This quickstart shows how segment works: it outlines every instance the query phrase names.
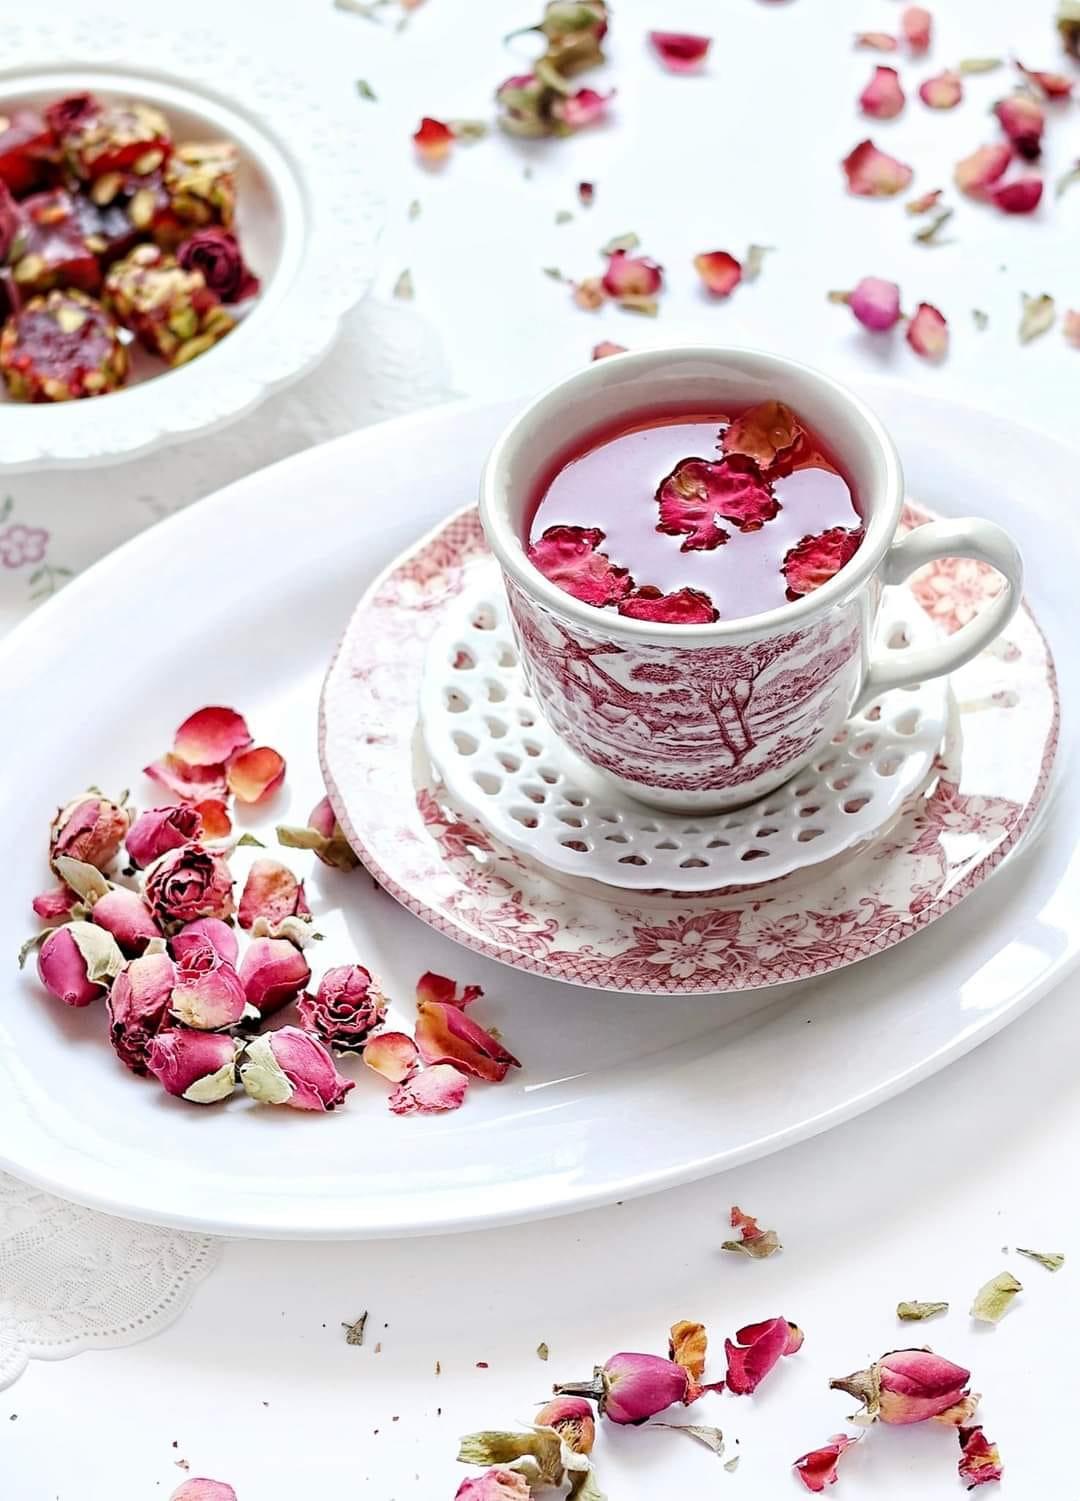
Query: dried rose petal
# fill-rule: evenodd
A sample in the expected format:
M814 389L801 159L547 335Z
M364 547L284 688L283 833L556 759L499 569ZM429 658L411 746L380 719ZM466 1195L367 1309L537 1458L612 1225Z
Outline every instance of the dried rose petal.
M248 874L238 907L238 922L242 928L250 930L257 919L262 917L270 927L275 927L287 917L310 914L304 894L304 884L286 867L274 860L262 858L254 861Z
M1039 89L1047 98L1058 99L1070 97L1074 86L1072 79L1061 73L1029 69L1016 60L1017 68L1025 78Z
M803 429L791 409L783 403L771 399L751 407L730 422L722 433L721 442L725 454L741 456L755 461L763 471L767 471L780 459L788 454L803 437Z
M874 332L889 331L899 320L901 315L900 300L900 290L897 284L875 277L865 277L848 294L834 294L836 299L846 301L854 315L863 326Z
M270 795L280 786L285 776L286 764L283 758L277 751L267 747L259 747L244 752L233 760L228 768L227 783L229 790L242 802L250 804L257 802Z
M213 798L195 803L194 810L201 816L203 828L202 837L208 840L214 841L228 838L232 831L232 823L226 804L219 799Z
M222 766L238 751L251 745L252 737L244 718L232 708L211 706L196 712L183 722L176 732L171 753L191 767Z
M398 1084L389 1097L388 1104L392 1113L400 1115L445 1113L459 1108L464 1101L469 1081L467 1076L448 1064L438 1064Z
M739 1239L724 1242L721 1249L744 1254L754 1259L766 1258L782 1248L776 1230L762 1230L759 1226L756 1218L743 1212L737 1205L731 1205L730 1222L731 1228L739 1231Z
M1025 214L1033 212L1040 205L1044 188L1043 180L1038 177L1026 177L990 188L987 195L992 203L1006 213L1015 214Z
M847 176L849 191L856 196L893 196L906 188L912 180L913 169L878 149L869 138L860 143L841 163Z
M871 1422L877 1420L890 1424L902 1425L933 1419L946 1419L954 1408L967 1408L969 1371L926 1349L891 1351L868 1369L829 1382L831 1388L846 1391L864 1404L865 1411L859 1421Z
M617 249L610 255L607 270L602 279L602 286L611 297L622 300L628 297L652 297L661 291L663 284L662 267L648 257L634 257L627 250Z
M256 937L248 946L240 965L239 976L244 986L247 1002L265 1018L291 1002L305 989L311 977L311 970L301 951L286 938Z
M193 1478L184 1482L172 1494L168 1501L237 1501L235 1489L226 1483L204 1478Z
M848 1448L859 1442L860 1436L851 1436L841 1433L833 1436L825 1446L805 1454L795 1461L793 1467L806 1488L811 1492L820 1493L837 1479L837 1466L840 1458Z
M469 1477L463 1480L455 1494L454 1501L528 1501L533 1493L525 1476L519 1472L495 1466L479 1476Z
M742 267L738 260L724 250L698 254L694 259L694 265L707 291L712 295L718 297L728 297L742 279Z
M125 841L127 852L131 863L138 868L146 867L168 850L199 839L203 832L203 820L198 809L189 805L181 804L151 809L139 815L132 824Z
M959 75L949 70L945 71L923 82L919 88L919 96L925 104L932 108L942 110L952 109L960 103L963 97L963 84Z
M459 1007L435 1002L422 1002L418 1007L416 1040L422 1060L429 1065L448 1063L462 1071L490 1082L501 1081L511 1067L520 1067L518 1060L495 1038L471 1020Z
M930 47L932 30L932 17L925 8L913 5L904 10L901 17L901 32L911 52L917 54L925 53Z
M602 341L594 346L592 353L592 360L594 361L628 351L626 347L611 341Z
M626 569L615 566L607 555L597 550L605 535L600 529L565 526L553 526L546 529L540 539L531 543L528 550L528 559L545 577L569 594L585 603L600 606L615 603L633 589L633 582Z
M708 595L688 587L666 594L653 586L645 586L618 603L618 612L624 616L645 621L686 625L713 623L720 617Z
M416 985L416 1001L418 1005L427 1002L435 1002L464 1009L476 1000L482 998L484 993L481 987L476 984L459 987L457 980L429 971L421 976Z
M1070 310L1065 313L1063 323L1063 330L1066 340L1075 347L1080 348L1080 310Z
M775 1367L784 1356L794 1354L802 1345L802 1334L784 1318L776 1318L745 1327L736 1332L735 1340L724 1340L728 1364L726 1383L727 1389L735 1395L752 1394L761 1382Z
M938 309L927 303L920 303L908 326L906 338L912 349L921 357L934 361L942 360L947 352L949 340L947 321Z
M146 776L169 790L182 800L197 803L203 800L224 798L228 791L224 766L192 767L174 755L167 754L143 769Z
M1045 127L1045 114L1041 106L1027 94L1017 94L1000 101L994 106L994 111L1002 127L1018 154L1027 160L1036 160L1040 154L1042 137Z
M343 1102L348 1092L355 1087L354 1081L340 1074L329 1051L312 1035L298 1028L286 1026L276 1031L259 1035L248 1044L240 1069L240 1078L246 1093L261 1103L317 1112L331 1111Z
M652 31L648 33L649 42L665 67L674 72L695 72L704 62L710 50L712 38L708 36L681 33Z
M987 189L1005 173L1013 157L1013 152L1010 146L1002 144L981 147L958 163L954 172L954 181L962 191L973 197L985 197Z
M399 1084L412 1077L419 1067L419 1050L412 1038L401 1032L383 1032L368 1040L363 1047L363 1062L392 1083Z
M862 32L855 35L855 47L882 52L895 52L899 46L899 42L894 36L881 32Z
M981 1424L970 1427L960 1427L957 1432L962 1454L958 1463L958 1475L966 1483L969 1490L987 1483L1000 1481L1004 1472L997 1446L986 1438Z
M942 196L942 189L930 191L909 201L906 206L907 212L913 215L920 215L926 213L937 205Z
M423 117L418 128L413 134L412 139L418 154L425 165L435 165L444 161L448 156L455 140L454 133L447 124L431 117Z
M183 1027L165 1029L149 1040L146 1065L168 1093L194 1103L209 1104L228 1098L234 1091L236 1083L236 1059L242 1045L235 1039L222 1034L196 1031Z
M792 600L818 589L836 575L854 555L862 540L862 529L852 530L836 527L815 536L806 536L785 555L782 568L787 584L787 595Z
M672 535L688 534L680 551L711 550L725 543L730 535L721 525L721 519L730 522L743 532L757 531L780 512L779 503L751 460L736 455L716 462L695 458L685 459L661 482L656 495L660 518L656 530Z
M877 66L870 80L859 97L859 104L863 113L874 118L891 119L901 112L905 103L905 97L898 73L893 67Z
M569 133L600 122L605 117L608 105L614 96L614 91L604 94L589 88L583 88L570 95L556 99L551 108L551 116Z
M65 921L69 918L80 901L79 896L64 883L39 894L32 899L32 908L35 914L44 921L51 922L56 920Z
M691 1321L680 1321L671 1327L669 1338L669 1358L685 1369L693 1381L700 1382L704 1370L707 1354L707 1334L704 1324Z

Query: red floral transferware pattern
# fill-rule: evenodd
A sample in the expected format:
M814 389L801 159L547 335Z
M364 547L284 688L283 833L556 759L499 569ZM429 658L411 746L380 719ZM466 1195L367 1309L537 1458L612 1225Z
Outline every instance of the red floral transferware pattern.
M359 604L326 681L320 737L324 775L342 826L368 867L397 899L432 926L481 953L544 976L601 988L668 994L749 989L827 973L894 945L947 911L984 881L1020 838L1045 794L1058 738L1058 702L1052 660L1040 629L1025 606L1003 639L953 677L957 711L930 790L913 801L886 837L823 870L801 872L757 887L710 894L624 893L589 883L562 882L493 843L449 806L416 755L417 693L426 647L448 601L461 591L471 562L489 557L474 509L460 515L389 570ZM968 561L934 563L911 584L922 606L950 630L963 623L973 587ZM931 518L909 505L903 523L908 528ZM958 592L953 600L946 585L956 574Z

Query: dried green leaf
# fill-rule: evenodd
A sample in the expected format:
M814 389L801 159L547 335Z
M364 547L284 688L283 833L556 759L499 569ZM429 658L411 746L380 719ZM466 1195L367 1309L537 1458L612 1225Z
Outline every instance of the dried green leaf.
M765 256L773 251L774 247L751 244L747 250L743 265L742 278L744 282L754 282L760 274L764 264Z
M555 218L555 223L560 226L573 221L574 217L573 213L564 209L557 212Z
M421 215L421 205L420 201L414 199L410 204L408 208L407 215L409 221L414 221Z
M1077 161L1068 171L1058 178L1055 184L1055 196L1060 197L1074 184L1080 181L1080 161Z
M989 316L984 310L978 309L972 309L972 316L975 327L979 331L984 331L988 326L990 321Z
M546 1362L549 1357L549 1348L546 1342L542 1342L538 1344L536 1352L539 1359Z
M724 1463L724 1469L730 1473L734 1473L738 1466L742 1455L736 1455Z
M626 295L619 299L619 306L625 309L645 316L654 317L658 315L659 307L658 300L652 297L632 295Z
M1017 1253L1037 1262L1050 1271L1057 1271L1064 1264L1065 1254L1056 1252L1050 1253L1036 1251L1031 1249L1017 1247Z
M345 1337L345 1343L351 1346L359 1346L363 1344L365 1324L369 1313L365 1310L353 1323L343 1322L342 1327L346 1330Z
M560 268L552 266L546 266L542 268L542 273L547 277L558 282L562 282L566 279Z
M652 1426L680 1432L702 1444L719 1457L724 1453L724 1439L721 1430L714 1427L692 1424L677 1424L661 1422L656 1422Z
M586 1470L590 1464L587 1458L569 1451L554 1428L536 1427L526 1432L484 1431L464 1436L460 1441L458 1459L462 1463L486 1466L506 1466L519 1470L540 1488L561 1486L566 1471Z
M275 828L278 842L283 847L315 851L323 862L344 871L351 871L359 865L359 860L339 830L328 837L311 827L289 826L280 825Z
M113 935L94 923L77 920L69 922L66 926L86 966L86 977L91 983L106 984L116 978L125 967L125 960Z
M898 1319L902 1321L921 1321L948 1311L949 1306L948 1302L937 1302L903 1301L898 1303L896 1311Z
M472 144L485 138L489 133L490 128L486 122L478 119L452 119L447 122L456 139L464 144Z
M410 269L405 269L398 278L393 289L393 295L396 299L410 301L414 299L414 285Z
M935 246L950 243L937 238L939 232L949 221L955 212L953 208L945 208L936 213L928 223L914 233L913 239L918 243L930 246Z
M977 1294L970 1310L971 1317L983 1322L997 1323L1003 1316L1011 1304L1013 1299L1022 1290L1022 1285L1011 1272L1006 1271L999 1274L984 1285Z
M607 1501L607 1496L599 1487L594 1469L590 1465L588 1469L575 1472L571 1478L571 1485L569 1493L570 1501Z
M963 75L981 74L995 71L1003 65L1003 60L999 58L987 57L980 57L963 59L958 63L953 71Z
M1022 315L1019 327L1019 340L1026 345L1049 330L1056 318L1056 306L1053 298L1046 293L1034 298L1022 293Z
M238 839L236 847L252 846L262 849L266 848L265 843L249 832L246 832Z
M633 232L629 232L614 237L601 248L601 255L611 256L620 251L629 253L638 248L641 243L639 236Z
M754 1259L763 1259L782 1249L776 1230L769 1230L745 1240L730 1240L722 1243L722 1250L740 1253Z
M378 97L368 82L363 79L357 79L355 85L358 95L365 100L376 102Z
M381 20L377 13L388 4L390 0L334 0L335 8L345 12L361 16L366 19L377 21Z

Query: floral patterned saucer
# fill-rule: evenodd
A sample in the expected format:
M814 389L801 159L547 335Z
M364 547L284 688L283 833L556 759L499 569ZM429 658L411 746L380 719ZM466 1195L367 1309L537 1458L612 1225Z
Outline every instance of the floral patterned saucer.
M1057 742L1059 710L1053 661L1041 629L1026 606L994 647L952 677L956 709L932 781L881 839L852 854L759 886L706 893L628 892L549 872L499 845L459 815L433 777L418 729L418 693L427 644L451 605L489 556L474 508L457 515L393 563L360 600L325 682L321 707L320 751L327 788L349 841L379 882L412 913L471 949L544 977L615 991L672 994L747 990L826 974L897 944L948 911L984 881L1022 837L1046 793ZM970 559L931 564L908 583L919 607L945 632L958 629L998 587L998 575ZM908 505L903 525L915 527L932 518Z

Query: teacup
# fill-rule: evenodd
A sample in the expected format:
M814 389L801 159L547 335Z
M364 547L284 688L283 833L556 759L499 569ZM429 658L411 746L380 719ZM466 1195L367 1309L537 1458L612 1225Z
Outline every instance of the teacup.
M1022 560L1008 533L992 522L969 517L935 522L897 536L905 494L900 458L887 431L864 401L819 371L780 356L741 349L682 347L650 350L604 359L563 380L530 404L504 431L489 456L481 481L480 512L486 536L503 574L526 678L539 708L568 746L637 799L656 806L710 812L735 807L766 795L808 765L855 710L883 692L951 672L973 658L1006 627L1021 599ZM649 622L599 610L565 593L528 561L525 542L530 508L556 454L586 447L595 435L652 414L749 406L773 398L790 406L828 442L856 490L866 532L862 545L842 570L813 592L768 612L693 626ZM874 638L882 591L937 558L976 558L1004 576L1001 590L972 621L938 643L896 649ZM664 707L678 695L677 716Z

